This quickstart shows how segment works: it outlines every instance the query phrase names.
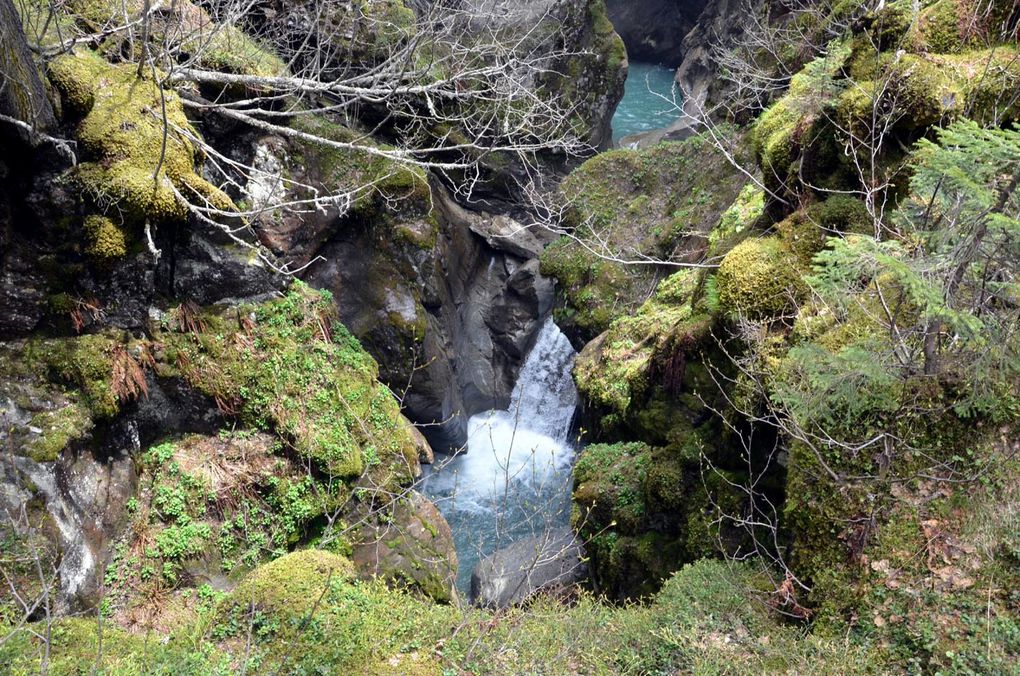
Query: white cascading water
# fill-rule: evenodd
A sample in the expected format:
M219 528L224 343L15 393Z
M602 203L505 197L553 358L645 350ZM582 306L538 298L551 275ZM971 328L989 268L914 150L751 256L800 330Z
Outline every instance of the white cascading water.
M520 372L508 410L482 412L469 419L467 452L437 464L423 482L423 490L441 509L453 529L460 563L459 586L465 589L477 560L514 541L566 523L569 517L570 475L575 449L568 436L578 397L571 374L575 353L569 341L550 318L543 326Z

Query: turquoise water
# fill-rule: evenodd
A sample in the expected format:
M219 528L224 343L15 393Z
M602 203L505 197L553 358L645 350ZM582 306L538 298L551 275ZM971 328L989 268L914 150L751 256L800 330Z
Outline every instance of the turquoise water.
M631 62L625 88L625 94L616 111L612 122L614 143L618 142L622 137L637 133L650 131L665 127L680 116L679 106L680 96L674 82L674 70L659 65ZM675 95L676 105L672 102Z

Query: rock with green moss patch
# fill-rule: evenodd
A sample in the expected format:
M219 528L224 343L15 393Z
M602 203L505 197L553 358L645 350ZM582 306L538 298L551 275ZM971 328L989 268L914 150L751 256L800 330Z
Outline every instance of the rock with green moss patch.
M140 75L133 64L112 65L91 54L64 56L60 72L73 74L74 101L87 99L86 91L91 88L93 103L76 130L84 161L75 170L74 177L95 211L115 213L138 234L144 222L155 224L184 220L189 212L185 200L207 200L221 210L233 208L228 197L196 174L196 150L185 134L196 134L185 116L178 93L163 89L147 71ZM69 85L59 85L70 92L73 88Z
M605 238L609 249L626 260L643 256L688 262L699 259L705 252L706 238L726 208L732 204L746 181L706 137L695 137L680 143L669 143L642 150L616 150L598 155L573 172L563 183L562 192L571 205L566 224L572 226L580 239ZM541 260L543 274L557 278L569 304L556 318L588 339L607 329L614 319L634 312L646 299L661 279L661 272L653 266L634 266L603 259L566 237L546 249ZM745 153L739 136L735 143Z
M88 114L92 109L95 99L96 74L104 67L99 57L88 51L79 55L65 54L51 61L47 65L49 79L60 94L64 116L80 118Z
M440 603L456 602L457 557L451 529L437 507L415 490L408 497L397 501L382 516L369 517L357 533L352 559L360 574L369 577L378 577L393 585L413 589Z
M180 375L252 426L274 429L321 470L337 478L354 479L367 471L377 485L394 487L412 480L418 469L418 450L391 392L378 382L378 366L349 332L335 318L336 309L328 293L315 292L297 281L285 296L256 306L244 306L219 315L213 313L203 316L197 335L188 330L187 320L168 318L167 331L160 335L164 349L175 357L159 365L165 375Z
M124 232L107 216L91 215L85 218L83 226L86 237L85 251L90 257L99 262L107 262L124 256L126 252L126 242Z
M329 591L333 582L340 583L353 577L355 573L353 564L347 559L323 550L305 549L289 554L259 567L245 578L232 592L227 607L254 607L266 613L299 618L308 613L322 596Z

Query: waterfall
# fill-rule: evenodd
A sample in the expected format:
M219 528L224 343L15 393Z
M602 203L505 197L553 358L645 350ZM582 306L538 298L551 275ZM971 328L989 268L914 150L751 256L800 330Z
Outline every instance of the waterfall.
M578 395L571 374L575 353L569 341L550 318L542 327L522 367L507 410L485 412L472 416L468 423L467 451L433 467L423 482L423 491L436 502L453 529L460 562L459 582L465 587L477 559L511 542L566 523L568 518L572 463L575 450L569 438L570 426L577 404Z

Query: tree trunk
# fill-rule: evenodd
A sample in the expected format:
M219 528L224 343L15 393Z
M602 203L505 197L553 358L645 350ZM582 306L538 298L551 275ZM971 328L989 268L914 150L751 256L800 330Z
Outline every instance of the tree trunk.
M56 119L24 32L20 16L11 0L0 0L0 113L30 125L35 130L41 132L52 131L56 126Z

